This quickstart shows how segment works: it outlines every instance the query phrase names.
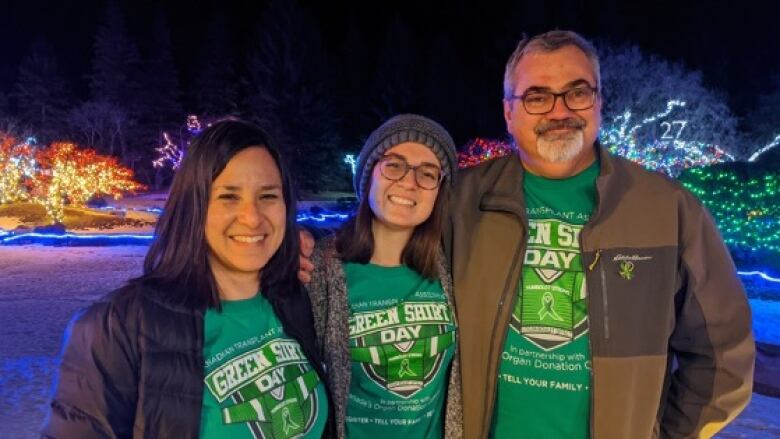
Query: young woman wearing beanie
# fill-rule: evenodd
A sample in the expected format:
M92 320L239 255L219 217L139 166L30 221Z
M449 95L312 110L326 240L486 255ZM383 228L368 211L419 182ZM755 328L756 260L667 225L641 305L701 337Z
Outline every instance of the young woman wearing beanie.
M456 323L451 281L440 245L452 178L457 167L455 147L450 135L436 122L418 115L398 115L388 120L370 135L359 156L353 184L360 201L356 214L335 236L319 242L312 257L315 268L309 288L318 340L331 382L338 438L453 438L462 436L459 368L456 353Z
M175 176L165 208L157 226L155 240L146 256L143 275L78 314L69 327L51 412L41 436L61 438L123 437L187 438L315 438L332 435L323 369L316 346L309 298L297 278L299 241L295 222L296 210L291 178L266 134L254 125L238 121L220 121L195 138Z

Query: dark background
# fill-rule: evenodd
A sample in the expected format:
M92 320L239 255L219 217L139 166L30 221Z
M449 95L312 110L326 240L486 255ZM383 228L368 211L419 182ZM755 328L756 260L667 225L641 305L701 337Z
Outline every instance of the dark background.
M555 28L574 30L597 42L636 44L645 52L702 72L703 84L721 95L739 122L739 129L749 133L755 120L778 116L755 115L762 95L780 91L777 7L770 1L717 2L709 1L658 1L578 0L497 2L493 1L299 1L291 7L299 26L292 36L308 84L318 83L321 88L310 93L302 106L311 108L326 100L331 101L320 111L333 117L310 129L334 140L321 148L338 148L340 153L358 150L367 134L390 114L414 110L440 120L452 133L459 146L475 136L501 137L505 134L500 109L502 76L505 60L524 33L531 35ZM252 101L257 69L251 59L263 39L264 30L280 21L278 10L269 1L139 1L117 2L131 41L136 45L142 62L148 60L155 48L154 16L161 14L170 36L182 118L188 113L207 114L198 98L198 77L209 58L207 44L217 22L224 33L224 55L229 57L236 89L236 115L252 119L262 106ZM18 65L30 51L32 43L42 37L49 41L73 102L96 98L87 78L93 68L95 37L106 16L107 1L86 0L65 2L17 1L3 3L0 22L0 94L5 96L6 113L14 113L14 85L18 76ZM287 131L300 132L308 121L301 122ZM309 138L291 140L292 144L313 143Z
M323 44L328 55L359 69L367 60L350 59L343 53L349 31L355 27L370 50L380 48L388 28L396 19L408 25L417 44L428 47L439 35L451 41L463 70L472 80L465 88L451 91L454 105L463 94L485 93L483 100L495 102L494 112L484 126L474 126L475 130L502 131L498 109L503 64L522 33L533 34L555 28L575 30L592 39L603 38L634 43L651 52L703 71L706 84L726 91L733 111L742 118L749 116L758 96L770 86L772 74L780 70L780 54L778 32L780 14L775 2L761 1L718 2L705 1L532 0L504 2L488 1L419 1L397 0L390 2L358 1L302 1L300 6L312 14L321 29ZM16 79L16 67L36 37L45 36L56 50L61 69L70 83L83 96L88 91L83 76L89 72L94 35L105 9L105 1L95 0L68 1L23 1L3 2L0 32L0 91L9 92ZM150 44L150 16L155 7L161 5L169 21L176 63L185 89L192 79L208 22L218 13L226 14L236 49L244 52L251 43L251 35L267 4L262 1L139 1L120 1L130 33L143 49Z

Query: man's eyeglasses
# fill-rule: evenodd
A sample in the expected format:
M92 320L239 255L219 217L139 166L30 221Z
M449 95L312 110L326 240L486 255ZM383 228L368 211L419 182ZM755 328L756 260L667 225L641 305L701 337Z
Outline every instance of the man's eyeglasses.
M416 166L411 166L402 156L392 155L385 155L379 162L380 173L386 178L393 181L397 181L403 179L410 170L414 171L414 175L416 183L420 188L428 190L436 189L441 183L444 177L443 171L437 166L430 164L423 164Z
M527 114L536 115L545 114L551 112L555 106L555 102L558 97L562 98L565 105L569 110L574 111L585 110L590 108L594 105L596 96L598 89L585 85L575 87L560 93L556 93L544 91L530 91L518 96L514 95L510 96L509 100L520 99Z

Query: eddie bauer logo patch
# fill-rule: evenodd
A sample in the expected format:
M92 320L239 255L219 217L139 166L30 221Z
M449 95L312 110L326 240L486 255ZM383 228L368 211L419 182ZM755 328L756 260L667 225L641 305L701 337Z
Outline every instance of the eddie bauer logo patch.
M451 311L446 302L402 302L396 306L384 309L353 314L349 320L349 333L354 345L350 349L351 361L359 362L368 377L378 385L403 398L410 398L434 378L442 364L445 351L455 343L455 333Z
M621 261L620 266L619 273L621 277L627 280L633 279L634 275L634 263L630 261Z

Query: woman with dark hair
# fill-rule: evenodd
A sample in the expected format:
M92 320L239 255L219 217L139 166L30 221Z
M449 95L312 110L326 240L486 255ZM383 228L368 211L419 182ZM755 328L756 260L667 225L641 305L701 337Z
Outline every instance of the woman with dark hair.
M44 433L45 437L142 437L319 438L325 431L329 412L322 363L316 348L309 298L297 278L299 240L295 222L296 206L290 176L264 131L251 124L239 121L220 121L195 138L175 176L166 205L157 225L156 237L144 261L144 274L77 315L68 330L58 381Z
M309 290L312 301L318 344L323 353L332 386L337 435L341 438L462 438L459 367L456 355L456 325L451 282L440 245L452 178L457 166L455 147L450 135L436 122L418 115L399 115L387 121L370 135L359 156L354 183L360 202L356 215L332 238L319 242L312 257L314 268Z

